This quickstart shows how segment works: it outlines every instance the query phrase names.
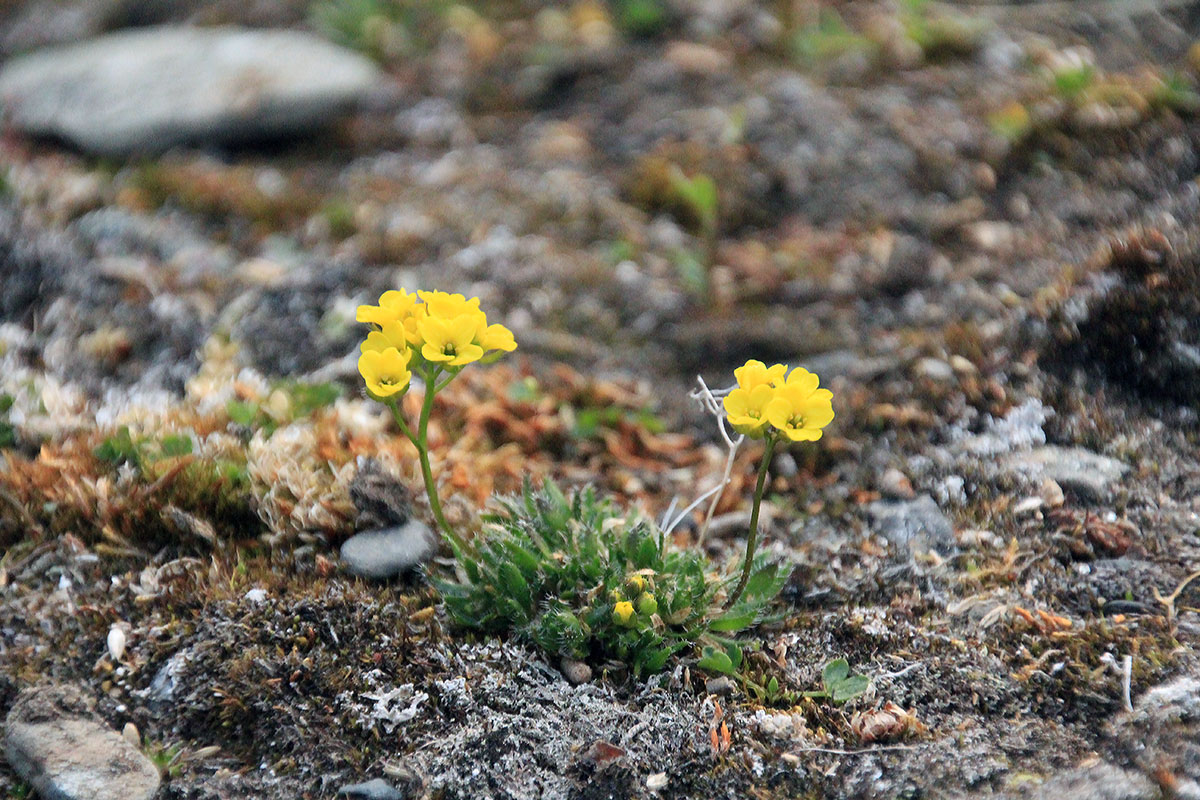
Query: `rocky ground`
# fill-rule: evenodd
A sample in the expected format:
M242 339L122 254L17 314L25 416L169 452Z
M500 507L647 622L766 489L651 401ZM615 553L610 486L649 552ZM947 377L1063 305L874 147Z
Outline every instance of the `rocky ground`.
M0 5L0 96L8 123L0 143L0 708L8 717L0 795L29 797L24 761L96 760L86 795L186 798L347 796L387 798L862 797L1200 797L1200 664L1195 655L1200 559L1200 93L1200 5L1174 0L1015 4L680 0L466 2L14 0ZM478 636L452 626L422 576L405 571L429 522L413 453L360 391L354 307L395 286L468 292L517 334L517 354L466 375L441 397L432 436L453 519L470 528L493 494L516 491L526 476L595 485L656 517L717 481L725 458L710 417L687 398L698 374L717 387L748 357L807 365L833 390L837 418L822 441L776 457L769 492L767 548L795 564L777 622L758 629L743 680L715 680L685 656L661 675L636 681L617 664L592 664L590 677L513 641ZM741 550L757 453L740 455L707 548L729 564ZM844 706L804 696L838 657L872 682ZM392 535L388 565L341 546L357 530ZM225 24L274 29L228 47ZM144 60L136 70L103 68L112 52ZM51 49L119 31L124 38L72 50ZM715 208L685 189L712 180Z

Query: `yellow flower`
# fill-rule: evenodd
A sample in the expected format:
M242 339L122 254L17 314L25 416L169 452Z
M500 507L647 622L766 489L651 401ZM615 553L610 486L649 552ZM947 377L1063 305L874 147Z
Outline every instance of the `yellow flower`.
M735 370L734 374L739 387L750 390L762 385L778 386L783 381L787 368L785 364L778 364L768 367L762 362L757 360L748 360L743 366Z
M467 314L483 314L479 307L480 301L477 297L467 299L462 294L450 294L439 291L418 291L418 295L423 302L428 315L448 319L452 319Z
M492 324L483 329L479 334L477 342L485 351L498 350L511 353L517 346L512 331L500 324Z
M421 355L429 362L442 363L448 366L461 366L478 360L484 355L484 349L474 342L479 326L482 312L462 314L447 320L438 316L431 316L419 321L418 328L422 341Z
M619 625L628 625L634 615L634 608L632 603L628 601L622 601L615 604L613 611L613 618Z
M732 390L724 399L723 405L730 423L736 431L754 438L763 438L768 421L765 412L767 405L774 399L776 390L768 384L760 384L751 389L740 386Z
M774 398L767 404L766 415L771 425L790 441L817 441L823 436L822 429L833 420L832 393L827 389L818 389L819 377L801 368L796 368L787 378L786 382L776 390Z
M365 380L368 391L376 397L388 397L405 391L408 387L411 377L411 373L408 367L412 351L407 349L403 351L393 347L380 350L366 350L360 355L358 363L359 370Z
M371 331L360 345L360 350L364 353L370 351L381 352L389 348L393 348L403 352L408 350L409 344L405 324L399 321L391 321L383 324L381 330Z
M364 305L357 306L356 320L361 323L375 324L382 328L389 322L402 322L412 314L417 305L417 297L409 294L404 290L388 290L381 295L378 306Z

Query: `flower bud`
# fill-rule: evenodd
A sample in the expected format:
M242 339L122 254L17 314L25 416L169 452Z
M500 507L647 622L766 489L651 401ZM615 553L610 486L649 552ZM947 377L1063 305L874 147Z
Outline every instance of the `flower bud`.
M619 625L628 625L632 619L634 614L634 608L632 603L628 601L621 601L616 604L613 610L613 618Z
M658 604L656 598L648 592L643 592L639 597L637 601L637 607L639 614L647 616L651 615L657 612L658 608Z

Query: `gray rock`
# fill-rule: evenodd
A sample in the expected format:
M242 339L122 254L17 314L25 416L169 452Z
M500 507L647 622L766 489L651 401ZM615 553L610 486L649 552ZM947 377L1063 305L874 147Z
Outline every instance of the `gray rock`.
M421 522L411 520L403 525L396 527L359 533L344 542L341 548L341 555L350 573L361 577L380 580L389 579L428 560L434 553L434 538L431 530Z
M92 703L77 688L66 686L30 688L21 693L8 714L5 725L5 753L9 764L20 777L29 783L43 800L149 800L159 788L160 776L156 767L134 746L95 715Z
M58 136L89 152L113 156L158 151L183 143L221 143L300 134L325 123L361 100L376 82L379 72L367 59L303 32L161 27L118 33L78 44L41 51L12 60L0 72L0 96L9 122L28 134Z
M1003 462L1004 469L1036 479L1049 478L1055 481L1064 489L1091 500L1103 501L1109 498L1115 485L1130 469L1128 465L1115 459L1081 448L1069 448L1050 445L1009 455Z
M872 518L875 530L894 544L916 551L933 550L943 555L951 553L956 549L953 525L930 496L922 495L913 500L897 502L875 502L869 505L867 510Z
M564 658L561 663L560 668L565 678L573 685L580 685L586 683L591 680L593 673L591 667L587 664L583 662L571 659Z
M1121 769L1111 764L1102 763L1054 776L1037 789L1032 795L1033 800L1157 800L1161 795L1151 781L1140 773Z
M382 779L377 778L367 782L345 786L338 790L338 795L359 800L403 800L407 796Z

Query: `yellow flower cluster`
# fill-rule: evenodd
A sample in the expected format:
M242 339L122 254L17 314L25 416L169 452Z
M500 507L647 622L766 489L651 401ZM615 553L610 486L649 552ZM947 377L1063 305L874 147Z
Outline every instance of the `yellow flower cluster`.
M762 438L775 431L792 442L820 440L824 428L834 417L831 391L819 387L819 377L799 366L789 372L786 365L778 364L768 367L758 360L751 360L734 372L738 384L724 399L723 404L729 421L735 430L753 438Z
M369 391L378 398L386 398L403 392L408 388L413 367L422 363L439 371L455 372L467 364L514 350L516 345L512 332L501 324L488 324L486 315L479 307L479 299L437 291L419 291L413 295L404 290L390 290L381 295L378 305L358 306L356 320L376 327L362 344L358 366Z

